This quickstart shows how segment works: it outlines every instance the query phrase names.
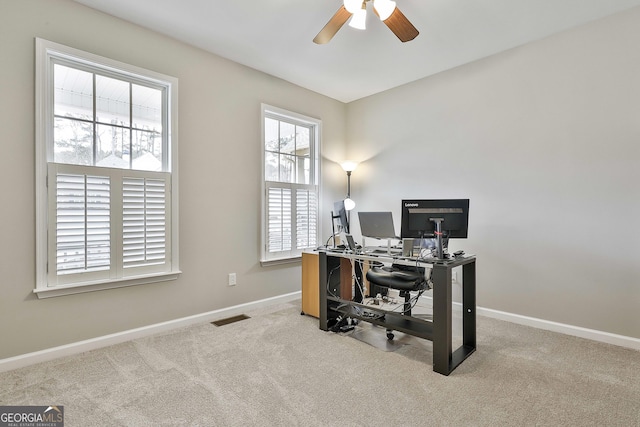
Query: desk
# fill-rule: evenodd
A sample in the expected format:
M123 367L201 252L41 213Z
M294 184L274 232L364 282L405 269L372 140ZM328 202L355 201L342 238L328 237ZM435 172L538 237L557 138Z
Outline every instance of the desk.
M388 256L359 255L343 252L319 251L319 272L320 309L319 328L327 332L329 321L344 315L421 338L431 340L433 344L433 371L447 376L461 363L476 350L476 313L475 256L467 256L444 260L420 260L405 258L392 258ZM357 295L352 299L350 295L345 296L340 293L342 277L346 276L341 270L339 275L333 273L346 267L342 259L349 259L348 269L353 263L356 279L362 281L362 270L357 267L367 261L410 265L432 268L431 278L433 283L433 321L377 309L373 306L362 304L362 295ZM462 290L462 344L458 349L452 350L452 268L462 266L463 273ZM383 318L365 316L364 313L384 314Z

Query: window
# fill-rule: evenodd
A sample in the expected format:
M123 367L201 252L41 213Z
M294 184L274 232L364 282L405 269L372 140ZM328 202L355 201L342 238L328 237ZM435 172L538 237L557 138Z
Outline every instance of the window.
M318 211L319 207L319 174L318 151L321 121L269 106L262 105L262 114L263 136L262 140L264 189L263 196L263 213L262 262L280 261L301 256L302 250L318 247L319 231Z
M36 157L37 281L35 291L40 298L173 279L179 274L177 244L177 140L172 130L177 129L177 80L173 78L36 38Z

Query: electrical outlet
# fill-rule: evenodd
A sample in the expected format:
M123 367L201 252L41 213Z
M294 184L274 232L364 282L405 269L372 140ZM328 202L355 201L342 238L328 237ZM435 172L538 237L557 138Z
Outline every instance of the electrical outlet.
M228 278L228 286L235 286L236 284L236 273L229 273Z

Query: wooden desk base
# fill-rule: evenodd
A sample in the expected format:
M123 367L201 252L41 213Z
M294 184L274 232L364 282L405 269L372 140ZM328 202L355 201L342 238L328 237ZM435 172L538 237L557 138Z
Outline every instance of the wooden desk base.
M317 252L311 253L304 252L302 255L302 305L301 314L308 315L318 318L320 317L320 306L319 301L320 297L319 280L319 257ZM352 298L352 288L353 284L351 263L349 259L343 258L340 261L340 295L344 295L350 299Z

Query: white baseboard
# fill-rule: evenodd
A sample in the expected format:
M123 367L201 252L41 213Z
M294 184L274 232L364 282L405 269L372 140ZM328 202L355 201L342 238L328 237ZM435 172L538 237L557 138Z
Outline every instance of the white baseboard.
M636 350L640 350L640 339L576 326L525 316L515 314L486 308L477 307L476 312L480 315L540 329L556 332L600 342L628 348Z
M291 293L208 312L147 326L77 342L48 349L8 358L0 359L0 372L12 370L62 357L76 354L160 333L195 324L208 322L245 313L247 311L282 303L293 301L301 297L301 291Z
M571 325L505 312L497 310L480 307L476 307L476 311L477 315L483 316L522 325L578 337L600 342L619 346L636 350L640 350L640 339ZM432 307L432 296L428 295L424 295L420 298L425 300L423 304L428 307ZM460 306L462 304L455 302L452 304Z
M0 372L12 370L62 357L76 354L156 334L199 323L208 322L244 313L246 311L292 301L300 298L302 292L298 291L292 293L204 313L95 338L0 360ZM550 321L481 307L477 307L477 315L493 318L518 324L615 345L640 351L640 339ZM426 304L430 306L432 301L432 296L423 296Z

